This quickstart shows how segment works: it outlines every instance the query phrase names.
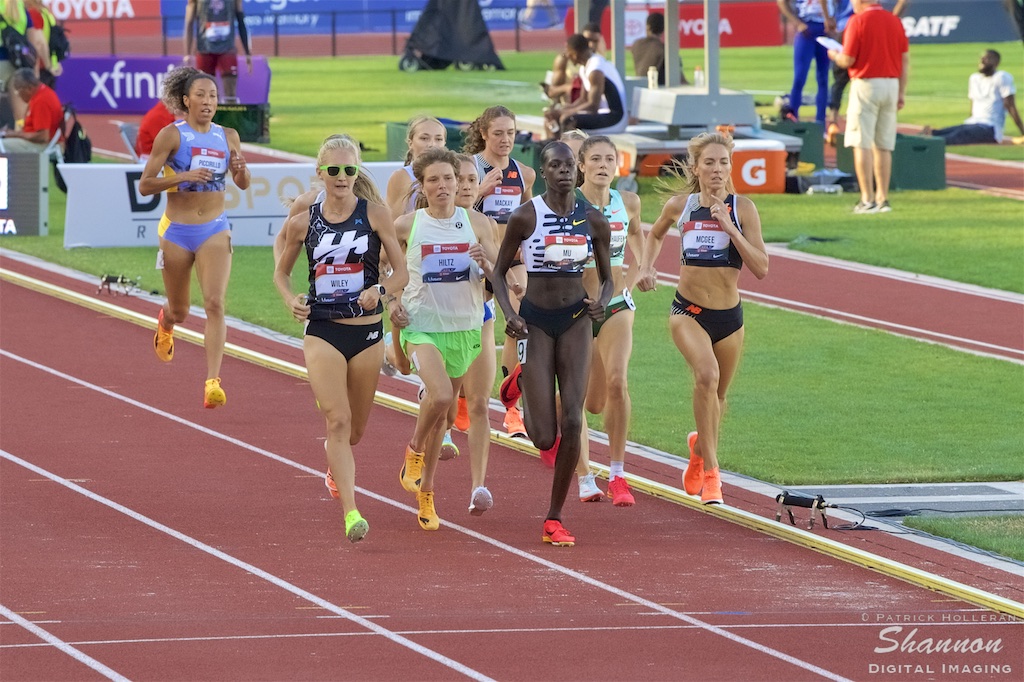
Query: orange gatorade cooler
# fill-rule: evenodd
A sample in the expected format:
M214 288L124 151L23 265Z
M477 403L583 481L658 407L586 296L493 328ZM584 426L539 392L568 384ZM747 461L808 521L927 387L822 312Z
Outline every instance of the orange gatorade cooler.
M784 193L785 189L787 153L783 144L775 140L739 139L734 143L732 179L738 193L743 194L774 193Z

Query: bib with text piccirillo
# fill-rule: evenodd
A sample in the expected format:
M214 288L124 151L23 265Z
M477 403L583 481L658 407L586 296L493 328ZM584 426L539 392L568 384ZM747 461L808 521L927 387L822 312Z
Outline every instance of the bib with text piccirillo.
M469 243L443 244L425 244L421 244L421 268L422 282L426 284L435 284L461 282L469 281L470 277L472 260L468 254L469 248Z
M696 260L711 262L719 261L728 262L731 239L721 226L719 221L705 220L686 221L682 227L682 252L684 261Z
M192 154L189 170L207 169L213 172L214 176L214 181L222 180L227 170L227 154L222 150L198 146L192 148Z

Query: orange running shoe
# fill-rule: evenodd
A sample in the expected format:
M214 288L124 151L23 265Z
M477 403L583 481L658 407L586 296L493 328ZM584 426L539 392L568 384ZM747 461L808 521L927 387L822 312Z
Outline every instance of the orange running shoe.
M723 504L723 500L721 484L720 471L718 467L704 472L704 483L701 495L701 502L706 505L713 504Z
M340 495L331 471L328 467L324 482L330 494L335 499L339 499Z
M545 521L543 529L544 533L542 538L543 542L548 543L555 547L566 546L570 547L575 545L575 537L570 534L562 525L560 521L550 519Z
M560 433L556 438L554 443L550 449L540 450L540 459L544 465L550 468L554 468L557 456L557 452L560 444Z
M439 518L434 508L433 491L425 492L417 492L419 509L418 514L418 522L424 530L437 530L439 527Z
M505 429L507 434L512 437L522 438L526 439L528 437L524 423L519 409L513 406L507 410L503 423Z
M622 476L616 476L610 480L608 489L613 501L613 505L619 507L627 507L635 504L635 500L627 481Z
M504 378L499 387L499 397L501 401L507 409L514 408L522 394L519 384L519 379L522 371L521 364L517 364L508 376Z
M166 330L163 324L164 314L162 306L158 314L158 324L156 332L154 336L154 349L158 359L164 362L170 362L173 358L174 347L173 330Z
M689 451L689 462L683 476L683 483L684 491L690 495L699 495L704 485L704 463L703 458L695 454L695 448L698 436L698 432L694 431L689 433L687 438Z
M208 409L212 409L226 404L226 395L220 384L221 379L219 377L206 380L204 391L204 407Z
M457 414L453 424L454 428L463 432L468 432L470 421L467 402L465 396L459 396L457 400Z
M412 450L411 446L407 446L403 465L400 474L400 481L404 489L409 492L415 493L419 492L422 475L422 470L424 463L424 453L419 453Z

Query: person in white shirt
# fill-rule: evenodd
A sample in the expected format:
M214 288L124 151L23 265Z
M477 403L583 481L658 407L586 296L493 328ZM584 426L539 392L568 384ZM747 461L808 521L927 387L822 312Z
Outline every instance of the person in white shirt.
M1013 77L1005 71L998 70L1001 58L996 50L986 50L981 57L978 72L971 75L968 84L968 96L972 104L971 115L963 124L935 130L925 127L924 134L944 138L948 145L999 143L1003 141L1006 116L1008 112L1023 137L1024 125L1015 103L1015 86Z
M628 124L625 97L625 87L621 77L613 64L595 52L585 36L576 33L567 40L567 54L574 63L580 65L580 75L584 91L578 100L563 107L552 107L544 113L550 126L559 132L571 129L580 129L592 134L603 134L623 132Z

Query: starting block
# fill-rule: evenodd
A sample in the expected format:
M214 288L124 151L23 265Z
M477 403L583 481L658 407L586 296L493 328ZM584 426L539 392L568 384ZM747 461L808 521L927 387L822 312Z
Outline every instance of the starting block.
M791 525L796 525L794 516L792 512L792 507L809 508L810 512L807 529L809 530L813 528L816 516L820 514L822 524L827 530L828 526L826 511L828 506L821 495L812 496L797 492L784 491L775 497L778 505L775 521L780 521L784 512L788 515Z
M112 295L121 294L127 296L137 289L141 280L141 276L133 280L124 275L102 275L96 293L98 295L104 291Z

